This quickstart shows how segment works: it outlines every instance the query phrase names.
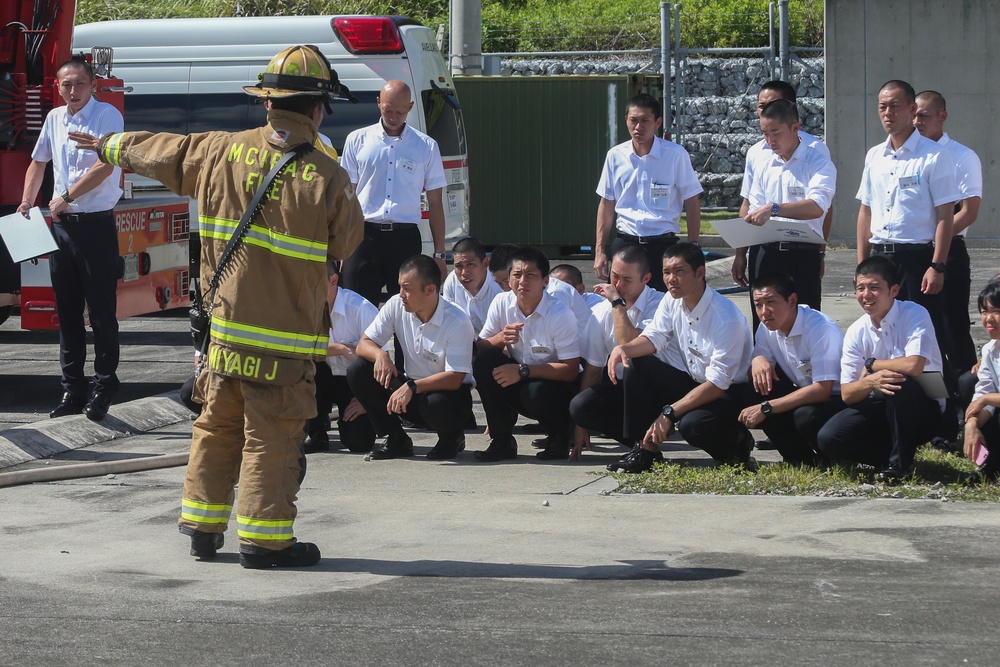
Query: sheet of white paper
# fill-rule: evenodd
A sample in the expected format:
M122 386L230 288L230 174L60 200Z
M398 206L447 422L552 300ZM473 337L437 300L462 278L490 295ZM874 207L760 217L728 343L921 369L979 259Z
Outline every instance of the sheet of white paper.
M802 243L813 243L820 244L824 243L823 237L803 222L771 219L762 226L751 225L741 218L734 218L710 223L714 228L732 248L736 248L774 242L787 241Z
M29 210L29 218L25 218L19 213L14 213L0 218L0 233L14 262L17 263L41 256L57 250L57 246L41 211L37 206Z

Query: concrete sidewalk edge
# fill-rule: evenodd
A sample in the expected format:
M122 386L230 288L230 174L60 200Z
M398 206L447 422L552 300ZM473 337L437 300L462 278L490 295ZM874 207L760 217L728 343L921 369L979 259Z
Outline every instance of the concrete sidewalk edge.
M144 398L113 406L105 419L100 422L92 422L82 414L40 421L0 431L0 470L12 466L112 440L150 431L191 419L193 414L179 401L179 390L160 395Z

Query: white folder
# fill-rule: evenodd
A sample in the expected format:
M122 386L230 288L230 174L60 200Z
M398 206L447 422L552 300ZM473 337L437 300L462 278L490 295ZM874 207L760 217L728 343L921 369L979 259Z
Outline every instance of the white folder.
M29 209L29 217L26 218L19 213L14 213L0 218L0 233L14 262L18 263L45 255L57 250L57 245L39 207Z

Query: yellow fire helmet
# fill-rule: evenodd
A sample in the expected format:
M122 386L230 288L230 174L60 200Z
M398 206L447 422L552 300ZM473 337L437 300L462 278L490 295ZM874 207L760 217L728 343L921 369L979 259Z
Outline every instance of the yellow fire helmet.
M322 97L328 113L332 113L329 101L335 98L346 98L353 102L357 101L347 88L341 83L335 70L330 67L329 62L317 47L309 45L298 45L287 48L276 55L269 63L265 71L258 75L258 85L242 87L247 94L265 99L274 98L282 98L305 95Z

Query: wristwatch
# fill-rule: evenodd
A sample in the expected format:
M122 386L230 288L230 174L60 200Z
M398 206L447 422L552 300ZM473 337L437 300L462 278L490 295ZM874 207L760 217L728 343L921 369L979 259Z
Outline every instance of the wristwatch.
M60 196L66 203L72 203L76 200L75 199L70 197L69 194L68 188L64 190Z
M662 415L671 421L671 423L676 423L676 418L675 411L672 405L667 404L662 409Z
M432 253L432 258L437 259L446 260L447 256L447 252L436 252Z
M772 216L775 216L779 214L780 206L779 204L775 203L773 203L771 207L771 212Z
M627 306L626 298L620 297L610 302L612 307L612 308L622 306L622 307Z
M873 366L876 360L874 357L872 357L865 360L864 365L865 369L870 373L874 373Z
M417 385L413 379L407 379L405 383L412 393L413 397L417 395Z
M768 416L772 414L772 407L770 403L766 401L761 402L760 406L762 414Z
M519 376L523 379L528 379L530 374L530 369L528 365L521 363L518 370Z
M936 262L931 264L931 268L933 268L936 272L940 273L944 273L946 270L946 263L942 262Z

